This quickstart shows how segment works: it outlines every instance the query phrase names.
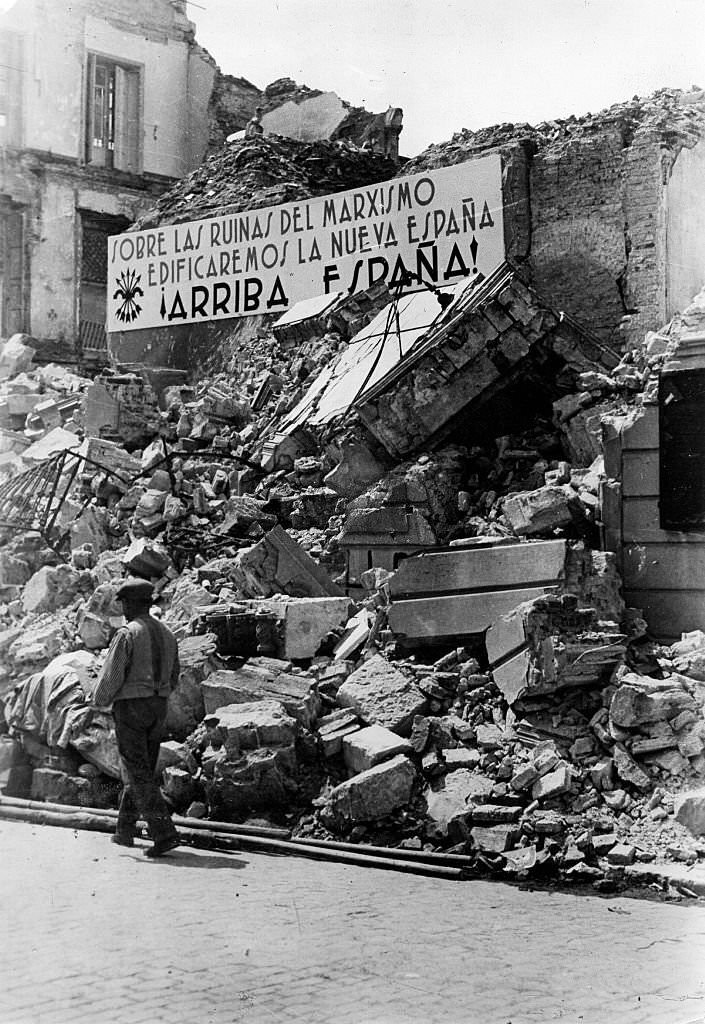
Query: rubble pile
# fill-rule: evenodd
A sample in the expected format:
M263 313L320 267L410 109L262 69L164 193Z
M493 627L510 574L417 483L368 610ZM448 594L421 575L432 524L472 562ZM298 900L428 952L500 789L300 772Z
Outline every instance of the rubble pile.
M669 648L649 641L637 610L624 608L614 554L602 550L604 486L602 422L637 408L652 393L671 342L668 329L601 369L591 354L546 370L548 401L526 402L523 430L501 408L475 431L454 431L395 458L365 426L354 405L321 428L291 414L314 379L390 301L385 287L280 318L231 351L232 370L193 382L177 371L130 365L108 369L91 381L32 363L30 339L12 338L0 352L0 410L7 477L68 450L79 462L50 529L20 521L0 484L0 698L4 710L0 752L0 789L7 794L94 807L114 802L119 774L111 716L91 713L90 699L99 663L121 619L114 588L125 573L154 583L156 609L178 638L182 672L169 704L168 736L158 765L165 795L174 811L223 821L270 816L302 836L461 852L472 856L479 871L586 881L608 891L632 863L705 857L705 634L694 631ZM386 174L369 152L341 162L339 145L310 146L310 166L282 140L269 138L232 146L233 192L208 196L207 167L165 198L158 217L176 219L295 198L314 172L323 192L332 190L327 168L342 167L335 188ZM247 169L273 176L253 205ZM501 359L492 371L492 388L503 386ZM467 419L484 415L467 404Z
M251 137L229 143L222 150L211 156L197 169L160 197L153 212L142 217L135 225L136 230L159 224L190 221L290 202L371 184L393 177L397 169L393 160L345 141L321 141L303 143L281 136L270 135Z
M705 127L705 111L702 106L703 92L697 89L690 93L675 89L661 89L648 97L635 97L630 101L619 103L599 112L548 121L537 125L504 123L475 131L465 129L455 134L449 142L432 145L421 154L405 163L404 174L462 162L487 149L520 142L527 144L534 151L551 148L557 151L568 148L577 139L585 139L603 131L605 123L613 123L619 126L626 144L639 135L647 135L666 129L671 136L679 135L685 145L692 145L699 140Z

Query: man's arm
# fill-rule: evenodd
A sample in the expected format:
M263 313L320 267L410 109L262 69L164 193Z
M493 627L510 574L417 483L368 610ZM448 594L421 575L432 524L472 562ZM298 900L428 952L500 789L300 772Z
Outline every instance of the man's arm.
M179 682L180 670L180 665L178 647L176 643L173 663L169 683L170 692L173 692Z
M99 675L97 686L92 699L92 704L96 707L106 707L110 706L123 685L130 664L132 649L132 639L127 629L121 628L114 636L109 648L106 660Z

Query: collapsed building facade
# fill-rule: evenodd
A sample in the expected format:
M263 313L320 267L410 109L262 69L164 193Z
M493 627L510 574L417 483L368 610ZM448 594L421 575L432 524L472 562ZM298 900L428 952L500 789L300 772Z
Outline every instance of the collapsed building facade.
M702 180L703 96L667 92L583 119L462 134L403 168L406 173L500 155L504 256L488 273L465 274L451 287L432 278L410 296L383 279L360 291L329 294L279 313L115 333L110 340L115 365L90 384L31 368L31 349L18 338L6 351L6 465L25 470L0 490L3 527L20 533L3 551L6 790L88 807L112 799L116 769L109 722L82 719L100 654L120 618L111 593L115 576L126 570L156 581L162 613L179 637L184 671L170 708L171 741L162 748L164 790L176 809L239 821L268 810L302 837L334 835L416 849L453 849L474 858L478 870L553 874L610 888L625 871L667 857L693 862L702 855L705 730L702 663L705 641L691 553L699 551L700 492L675 460L699 393L692 384L705 316L701 243L695 194ZM249 138L231 143L162 199L138 227L177 223L319 195L388 179L386 157L350 146ZM20 405L37 438L16 438Z
M109 237L123 231L153 207L157 197L201 163L230 134L244 128L260 105L264 111L262 130L309 139L346 138L396 158L402 117L399 110L376 115L345 103L332 93L319 93L283 79L262 91L247 81L223 74L209 53L198 44L185 0L81 0L66 7L36 0L18 0L0 18L0 268L3 284L0 300L0 332L6 338L17 332L30 332L46 358L92 367L106 359L105 319Z

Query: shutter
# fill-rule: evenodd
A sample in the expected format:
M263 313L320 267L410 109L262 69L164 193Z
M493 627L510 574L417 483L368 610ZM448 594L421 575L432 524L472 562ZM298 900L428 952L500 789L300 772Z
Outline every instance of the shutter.
M138 71L125 69L117 66L115 70L115 135L114 168L133 173L139 173L139 85L140 77Z
M84 151L84 158L87 163L91 162L93 154L93 135L94 115L95 93L95 56L89 53L87 61L86 86L86 113L84 125L85 140Z

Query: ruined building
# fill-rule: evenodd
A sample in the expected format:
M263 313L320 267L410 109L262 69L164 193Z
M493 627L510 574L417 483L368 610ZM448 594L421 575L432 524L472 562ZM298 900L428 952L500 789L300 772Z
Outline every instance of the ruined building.
M22 330L45 342L55 342L58 352L69 359L91 349L104 349L107 238L126 227L154 203L159 193L202 161L208 139L207 110L214 74L213 62L194 42L194 25L187 19L183 2L127 0L81 0L68 6L35 0L21 0L2 18L0 37L3 80L0 95L0 260L3 284L0 331L5 337Z
M26 331L42 344L44 354L67 361L104 361L108 236L122 232L152 207L160 194L201 164L209 150L246 124L259 104L264 104L266 130L297 137L325 138L334 134L397 157L401 111L376 116L345 104L332 94L299 89L286 79L263 91L245 80L222 74L209 54L197 43L185 0L80 0L67 6L43 0L18 0L0 22L0 337ZM304 131L297 121L297 113L310 126Z

